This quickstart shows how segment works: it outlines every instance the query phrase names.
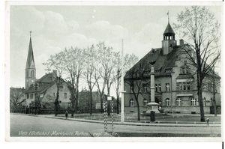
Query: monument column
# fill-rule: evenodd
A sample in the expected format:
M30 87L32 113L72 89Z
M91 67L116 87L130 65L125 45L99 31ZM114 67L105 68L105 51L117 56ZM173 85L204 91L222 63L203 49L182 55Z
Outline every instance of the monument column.
M151 99L150 103L147 104L148 108L149 109L145 112L147 113L151 113L152 110L154 113L159 113L159 112L158 108L159 104L155 102L155 77L154 66L155 60L154 62L150 62L151 67L149 68L151 68L150 77L150 81L151 87L150 85L151 93Z
M151 102L154 102L155 104L155 78L154 67L155 66L151 65L151 74L150 72L151 78L150 80L151 84L151 88L150 86L151 90Z

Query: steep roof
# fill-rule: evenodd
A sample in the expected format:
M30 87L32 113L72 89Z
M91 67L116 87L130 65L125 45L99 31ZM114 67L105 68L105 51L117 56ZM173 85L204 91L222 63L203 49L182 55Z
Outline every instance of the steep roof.
M50 73L46 74L35 82L38 83L38 87L36 92L35 90L35 86L33 85L32 85L25 91L26 93L39 92L43 93L45 91L49 88L56 83L56 77L54 73ZM60 80L64 81L63 79Z
M175 33L172 28L170 24L169 22L164 32L164 35L174 35Z
M140 66L145 72L145 77L149 77L150 70L151 64L150 66L150 62L155 61L154 66L155 71L155 75L156 77L165 76L170 76L171 74L172 69L175 65L175 62L178 57L177 55L178 55L180 50L178 49L181 47L177 46L169 53L170 54L164 55L162 53L162 49L163 48L153 49L140 60L129 70L127 72L125 76L125 79L128 79L132 77L131 74L140 70Z
M56 75L53 74L55 73L50 73L46 74L36 81L39 83L40 82L46 83L50 83L55 80L56 76Z
M33 52L32 43L31 36L30 39L28 53L26 65L26 68L30 68L32 63L33 62L35 66L34 56Z

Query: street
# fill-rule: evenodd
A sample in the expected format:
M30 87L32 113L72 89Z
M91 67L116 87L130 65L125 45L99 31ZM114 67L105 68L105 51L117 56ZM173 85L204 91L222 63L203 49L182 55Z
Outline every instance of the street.
M70 137L97 137L101 136L106 137L112 136L104 133L104 125L99 123L80 122L71 120L59 119L50 118L46 118L42 116L32 116L20 114L10 114L10 133L11 137L29 137L42 136L63 137L61 136ZM139 136L158 136L156 137L164 136L180 136L178 137L187 136L221 136L221 127L186 127L178 126L180 127L145 126L141 126L119 125L114 125L114 132L118 133L120 137L121 136L125 136L129 137L130 134L132 137ZM111 133L112 127L109 121L108 127L108 131ZM167 135L171 133L173 135ZM150 134L152 135L145 135Z

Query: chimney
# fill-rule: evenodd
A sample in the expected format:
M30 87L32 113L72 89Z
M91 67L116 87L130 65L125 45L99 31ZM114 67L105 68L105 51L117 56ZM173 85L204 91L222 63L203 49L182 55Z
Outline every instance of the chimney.
M184 40L182 39L180 39L180 46L183 46L184 44Z

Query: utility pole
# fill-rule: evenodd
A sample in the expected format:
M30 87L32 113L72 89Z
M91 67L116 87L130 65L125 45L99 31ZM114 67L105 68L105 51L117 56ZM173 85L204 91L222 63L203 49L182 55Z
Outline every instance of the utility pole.
M121 74L122 72L121 79L121 122L124 122L124 92L125 94L124 87L124 67L123 69L124 65L123 48L123 40L122 38L122 42L121 57L121 65L122 69L120 70L122 71Z

